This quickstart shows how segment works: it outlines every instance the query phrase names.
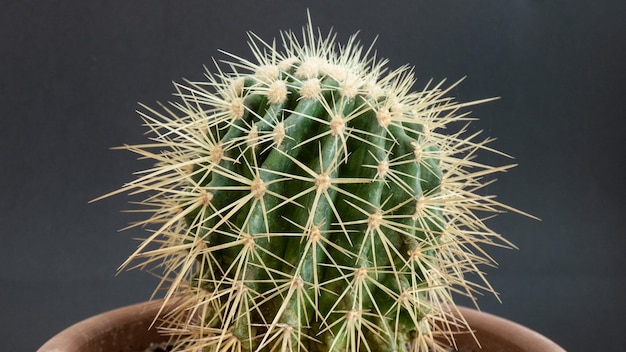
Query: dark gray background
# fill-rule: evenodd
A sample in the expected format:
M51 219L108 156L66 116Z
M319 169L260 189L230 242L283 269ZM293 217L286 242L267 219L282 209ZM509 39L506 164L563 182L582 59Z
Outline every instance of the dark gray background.
M332 25L342 40L359 29L364 44L381 35L375 47L395 67L408 63L416 66L419 89L430 79L469 77L454 93L462 101L497 96L503 99L472 109L482 119L473 126L498 139L493 145L515 156L519 167L499 177L499 182L489 188L501 201L539 216L541 223L511 213L498 217L490 224L520 247L519 251L491 250L501 267L487 272L504 303L488 296L480 299L482 309L506 317L543 333L571 351L623 351L626 286L624 280L625 157L626 3L622 1L527 0L491 1L355 1L184 1L49 1L19 0L5 2L0 13L0 186L0 343L5 351L32 351L59 330L92 314L147 299L156 281L147 272L128 272L115 277L116 268L133 249L140 231L116 232L135 217L119 212L127 207L124 195L89 205L87 200L117 188L143 165L130 153L108 150L109 146L143 142L143 129L134 111L138 103L171 100L172 80L201 78L205 64L222 49L249 57L244 31L252 30L267 40L277 36L280 29L299 29L306 21L306 7L310 8L315 23L327 31Z

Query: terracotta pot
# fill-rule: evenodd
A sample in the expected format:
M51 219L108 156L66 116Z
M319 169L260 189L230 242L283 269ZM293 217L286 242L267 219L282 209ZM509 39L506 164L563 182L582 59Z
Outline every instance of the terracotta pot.
M152 343L164 342L168 339L157 334L156 329L148 329L159 309L161 303L157 301L148 303L141 303L117 309L94 316L76 324L59 333L43 345L37 352L140 352ZM462 334L457 337L458 351L467 352L475 351L488 352L500 351L513 352L565 352L562 348L540 334L513 322L485 313L466 308L461 308L462 313L472 327L481 344L482 348L478 347L470 334Z

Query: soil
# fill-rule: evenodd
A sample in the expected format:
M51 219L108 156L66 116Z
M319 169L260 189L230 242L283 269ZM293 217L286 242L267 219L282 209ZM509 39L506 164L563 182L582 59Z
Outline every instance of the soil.
M141 352L171 352L173 347L174 346L168 345L169 344L165 342L163 343L152 343L143 351L138 351Z
M140 352L172 352L172 350L173 346L167 344L169 343L151 343L150 346L143 351L137 351ZM452 348L448 351L451 352L477 352L473 349L468 349L462 348L458 350Z

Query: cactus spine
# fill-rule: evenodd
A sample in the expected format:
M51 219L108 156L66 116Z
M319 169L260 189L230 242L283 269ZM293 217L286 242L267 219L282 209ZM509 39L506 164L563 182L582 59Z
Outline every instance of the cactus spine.
M176 337L178 351L419 351L444 350L456 331L467 326L462 318L454 315L453 292L473 298L478 291L493 291L477 266L494 263L478 245L511 245L483 224L485 214L510 209L491 198L479 195L485 177L513 166L492 167L475 161L474 156L480 149L496 152L464 128L448 135L440 133L447 124L469 120L459 109L482 102L459 103L446 95L453 86L430 85L419 91L410 91L414 83L412 68L404 67L388 72L385 60L378 60L352 36L344 46L337 45L334 34L323 36L309 22L300 36L288 31L281 34L283 50L250 34L250 44L256 63L230 54L231 60L216 65L217 73L206 73L207 81L175 85L179 101L155 110L146 106L140 114L152 134L149 144L122 147L154 161L156 165L114 193L146 194L141 203L151 216L137 225L148 226L152 232L123 266L139 259L140 265L161 268L166 301L177 304L160 329ZM476 283L466 280L467 273L479 278Z

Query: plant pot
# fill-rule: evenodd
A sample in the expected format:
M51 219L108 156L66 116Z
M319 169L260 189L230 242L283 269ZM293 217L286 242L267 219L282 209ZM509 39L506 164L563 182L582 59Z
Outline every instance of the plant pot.
M168 338L158 334L156 328L149 329L161 305L160 301L136 304L106 312L92 317L78 323L64 330L45 343L37 352L137 352L142 351L152 343L159 343L166 342ZM486 352L504 351L509 352L565 352L562 348L540 334L513 322L489 314L466 308L459 308L471 327L475 330L475 334L480 342L481 348L477 345L471 334L459 334L457 338L458 351L465 352L477 351Z

